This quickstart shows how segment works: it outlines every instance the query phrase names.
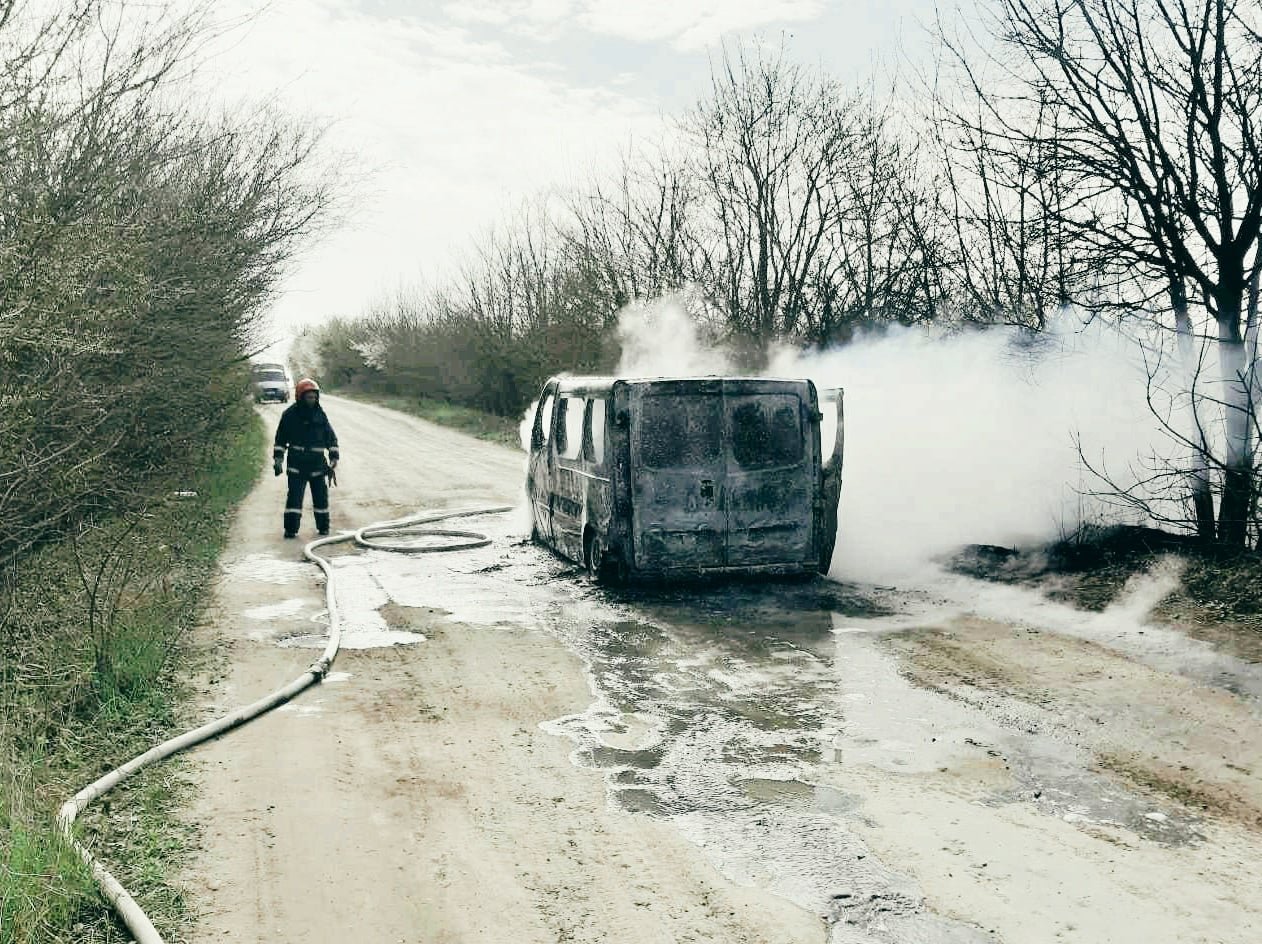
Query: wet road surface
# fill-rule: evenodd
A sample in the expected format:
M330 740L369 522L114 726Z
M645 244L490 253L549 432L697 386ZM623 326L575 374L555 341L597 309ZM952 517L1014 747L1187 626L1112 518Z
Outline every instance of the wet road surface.
M573 741L573 763L603 773L610 803L635 815L663 818L701 848L721 872L740 883L764 887L827 919L831 941L994 941L996 928L934 895L894 857L880 854L880 831L939 837L965 870L994 869L970 895L1004 896L1003 865L985 862L991 844L1020 859L1026 830L1072 831L1082 843L1138 854L1157 849L1170 862L1135 868L1135 880L1171 883L1138 890L1133 902L1144 914L1131 929L1107 898L1097 901L1087 935L1074 933L1081 877L1103 863L1078 859L1079 849L1056 850L1065 861L1007 865L1035 871L1049 884L1021 892L1046 898L1030 909L1052 917L1046 933L1018 930L1027 909L1016 895L1005 940L1249 940L1258 905L1248 893L1253 868L1241 860L1234 882L1207 892L1206 912L1172 929L1169 898L1186 903L1191 882L1177 863L1191 868L1222 825L1194 792L1127 766L1127 756L1145 754L1165 765L1163 732L1195 742L1202 717L1172 720L1160 705L1128 704L1123 719L1105 704L1073 706L1051 684L1038 691L1037 667L977 666L987 631L1075 647L1087 676L1114 662L1138 667L1169 695L1168 672L1189 691L1217 700L1241 726L1257 719L1259 668L1144 620L1143 601L1128 600L1107 614L1080 614L1021 590L991 588L945 574L929 590L899 591L822 580L805 583L724 584L608 591L594 587L572 566L521 540L505 522L485 521L497 539L491 547L458 557L402 558L371 554L359 561L393 600L419 605L441 586L452 594L445 618L469 625L523 624L558 637L584 660L594 701L583 713L541 721L543 729ZM1226 825L1246 848L1258 850L1257 729L1250 744L1239 746L1237 817ZM967 637L978 622L977 652L948 664L949 681L929 677L917 666L943 637ZM873 818L869 801L884 779L895 780L914 802L890 823ZM965 803L967 819L931 823L938 805L914 806L918 790ZM1189 785L1204 780L1205 770L1184 765ZM1118 699L1135 695L1119 673ZM1023 686L1011 676L1034 667ZM1004 816L1007 809L1020 812L1020 826ZM979 849L970 848L970 830L979 831Z
M1174 576L1161 569L1104 614L1083 614L1024 590L940 574L899 589L826 580L609 591L593 586L575 567L524 540L521 516L495 516L462 523L495 538L489 547L457 554L344 553L336 562L346 648L424 662L436 639L457 632L488 641L507 631L553 641L578 658L588 695L577 711L532 717L535 735L564 743L572 765L602 782L606 815L680 838L728 882L790 903L819 921L818 937L787 927L749 931L741 940L859 942L1251 942L1262 936L1262 906L1256 862L1262 861L1262 669L1255 663L1147 618ZM250 638L275 650L323 647L322 613L309 599L294 597L242 610ZM266 551L229 562L239 584L300 580L303 569ZM611 929L573 927L551 914L554 940L616 939ZM461 480L432 506L459 507L491 493ZM360 518L376 506L378 519L417 507L381 513L380 497L356 497ZM485 466L498 480L521 459L507 454ZM336 403L366 429L376 421L359 406ZM451 940L492 940L467 930Z

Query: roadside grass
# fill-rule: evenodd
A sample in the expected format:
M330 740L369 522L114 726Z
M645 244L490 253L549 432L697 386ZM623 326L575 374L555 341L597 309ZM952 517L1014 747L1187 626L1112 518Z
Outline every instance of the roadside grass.
M408 397L375 393L354 389L338 389L329 391L336 395L397 410L464 433L517 450L521 450L520 420L504 417L445 401L421 397Z
M27 942L107 944L131 940L54 826L59 804L96 778L192 723L188 679L194 654L186 636L199 618L235 508L257 479L266 443L261 422L254 417L237 438L204 452L186 474L160 482L145 513L98 522L75 538L30 554L6 580L0 604L0 944ZM175 929L188 914L180 892L170 881L194 840L190 828L176 817L191 788L178 758L141 772L81 814L78 829L87 846L128 888L160 929Z

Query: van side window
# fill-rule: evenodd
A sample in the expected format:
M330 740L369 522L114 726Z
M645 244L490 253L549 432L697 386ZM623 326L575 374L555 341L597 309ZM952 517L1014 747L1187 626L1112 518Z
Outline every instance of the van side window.
M794 465L801 461L803 454L803 439L800 428L800 408L796 398L776 395L751 398L739 403L732 412L732 450L737 463L744 469L768 468Z
M539 405L536 414L532 436L532 448L541 448L547 444L551 435L553 410L556 401L552 394L548 394Z
M582 445L582 431L585 405L582 399L570 397L563 397L558 401L557 436L556 450L559 458L574 459L578 458Z
M595 464L600 465L604 463L605 449L605 417L606 401L602 399L591 399L588 405L588 418L585 431L584 454L587 459Z

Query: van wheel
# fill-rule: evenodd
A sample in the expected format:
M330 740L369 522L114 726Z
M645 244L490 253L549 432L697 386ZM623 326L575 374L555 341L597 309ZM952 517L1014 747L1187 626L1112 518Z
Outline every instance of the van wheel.
M602 575L605 565L605 556L602 543L594 533L588 533L585 542L585 561L588 574L598 582L602 582Z
M606 586L620 586L626 582L626 568L617 552L610 553L604 548L603 543L596 534L590 533L585 542L585 560L588 574L597 582Z

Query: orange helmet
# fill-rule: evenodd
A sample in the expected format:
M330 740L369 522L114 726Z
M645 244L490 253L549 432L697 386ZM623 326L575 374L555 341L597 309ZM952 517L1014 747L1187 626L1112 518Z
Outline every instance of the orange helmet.
M300 399L306 392L311 391L320 392L319 385L312 378L303 378L296 383L295 388L295 399Z

